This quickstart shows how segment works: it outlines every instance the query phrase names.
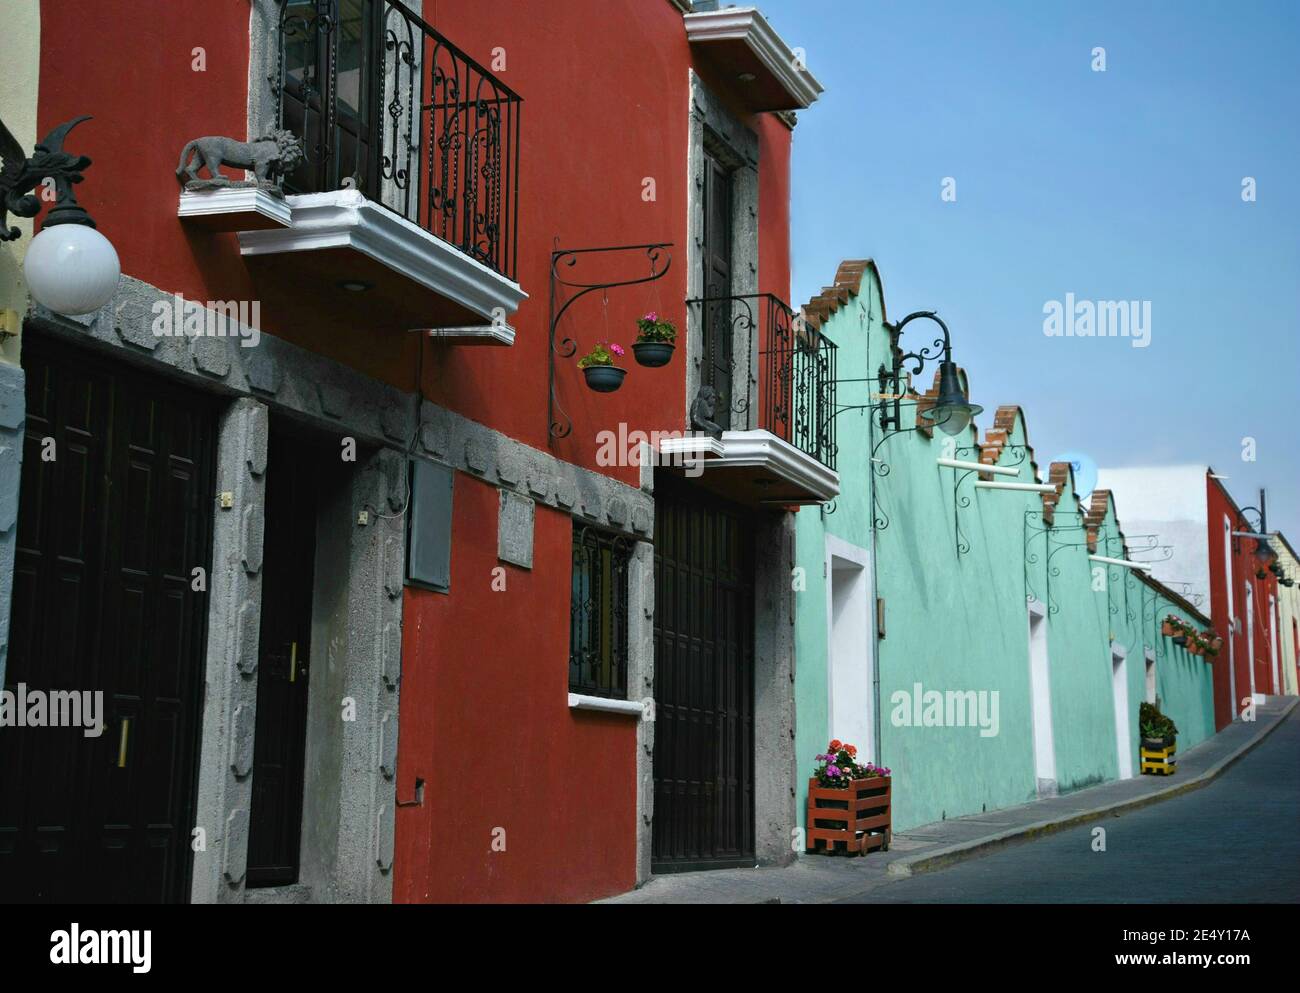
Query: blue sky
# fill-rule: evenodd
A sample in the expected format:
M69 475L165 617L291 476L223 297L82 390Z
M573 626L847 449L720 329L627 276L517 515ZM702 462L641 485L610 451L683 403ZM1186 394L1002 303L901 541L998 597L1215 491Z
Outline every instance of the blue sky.
M1259 485L1267 486L1271 529L1280 527L1300 547L1300 461L1297 457L1297 381L1300 370L1300 138L1300 3L1167 0L1086 3L911 0L762 0L761 7L785 40L806 50L809 68L827 88L821 100L799 118L793 158L793 304L805 302L833 277L842 258L872 256L881 268L891 318L922 309L936 309L952 327L955 359L968 371L984 429L999 403L1021 404L1040 464L1069 449L1087 452L1102 466L1199 462L1213 464L1241 505L1255 504ZM1150 345L1134 349L1131 339L1047 337L1043 306L1069 293L1079 300L1151 301ZM1242 202L1243 177L1257 181L1257 201ZM944 177L955 179L956 203L940 200ZM1106 72L1092 71L1093 48L1105 48ZM1256 462L1241 459L1245 437L1256 439Z

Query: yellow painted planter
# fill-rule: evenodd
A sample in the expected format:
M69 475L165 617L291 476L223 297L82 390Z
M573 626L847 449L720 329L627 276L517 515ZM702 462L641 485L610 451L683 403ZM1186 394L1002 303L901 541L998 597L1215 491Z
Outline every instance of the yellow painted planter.
M1174 774L1176 770L1176 754L1176 741L1164 749L1151 749L1144 744L1140 747L1141 773L1145 774L1168 775Z

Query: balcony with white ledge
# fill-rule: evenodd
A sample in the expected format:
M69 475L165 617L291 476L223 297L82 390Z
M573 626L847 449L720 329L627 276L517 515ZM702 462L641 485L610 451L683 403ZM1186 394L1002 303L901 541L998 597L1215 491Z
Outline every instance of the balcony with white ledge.
M683 16L689 43L722 79L735 81L735 94L746 109L755 112L804 110L816 101L825 88L804 65L801 56L782 39L757 8L751 7L725 7L697 2L694 11Z
M397 0L342 0L331 17L318 5L281 0L279 56L271 84L278 102L278 130L301 138L305 157L284 179L284 194L245 186L185 191L177 214L194 227L237 232L242 256L258 285L285 287L373 330L425 331L443 343L511 346L516 335L508 322L527 295L516 280L521 98ZM384 45L395 48L401 57L386 57Z
M839 494L839 478L835 468L835 345L773 295L752 295L687 301L688 328L701 369L699 388L692 406L692 430L683 438L661 440L659 464L688 477L698 477L701 486L742 505L775 507L823 504Z

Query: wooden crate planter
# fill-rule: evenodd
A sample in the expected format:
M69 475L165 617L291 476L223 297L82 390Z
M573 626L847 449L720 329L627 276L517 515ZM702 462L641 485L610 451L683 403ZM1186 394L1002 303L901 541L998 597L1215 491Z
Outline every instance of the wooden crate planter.
M810 779L807 814L806 850L810 852L861 854L875 850L888 850L892 833L891 776L852 780L847 790L822 787L816 778Z
M1141 774L1170 775L1176 773L1176 741L1172 742L1167 746L1158 748L1152 747L1144 740L1140 746Z

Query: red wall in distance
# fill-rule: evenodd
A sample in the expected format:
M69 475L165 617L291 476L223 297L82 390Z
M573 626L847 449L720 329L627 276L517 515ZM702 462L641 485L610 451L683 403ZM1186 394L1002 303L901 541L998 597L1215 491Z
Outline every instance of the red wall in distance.
M1224 553L1224 522L1226 517L1233 531L1250 530L1239 518L1236 504L1216 480L1207 477L1207 502L1211 614L1217 633L1225 639L1224 648L1213 663L1216 730L1221 730L1241 712L1243 701L1251 692L1253 670L1255 692L1266 694L1280 692L1281 687L1274 688L1272 660L1272 634L1269 616L1269 598L1276 595L1276 579L1270 572L1264 580L1256 578L1255 541L1248 538L1233 538L1230 557ZM1245 590L1248 582L1253 590L1253 656ZM1235 682L1235 701L1230 691L1229 667ZM1234 617L1239 621L1235 631L1231 622ZM1226 589L1230 577L1231 598ZM1226 575L1230 560L1231 576Z
M1244 673L1244 638L1234 631L1232 619L1241 615L1239 567L1235 555L1231 556L1232 574L1230 581L1226 575L1229 559L1225 554L1223 524L1225 515L1232 515L1233 511L1226 496L1217 482L1207 476L1207 533L1210 591L1210 614L1216 631L1224 640L1224 646L1213 663L1214 679L1214 702L1216 730L1220 730L1231 722L1240 704L1241 693L1237 693L1237 702L1232 699L1228 674L1229 666L1239 666Z

